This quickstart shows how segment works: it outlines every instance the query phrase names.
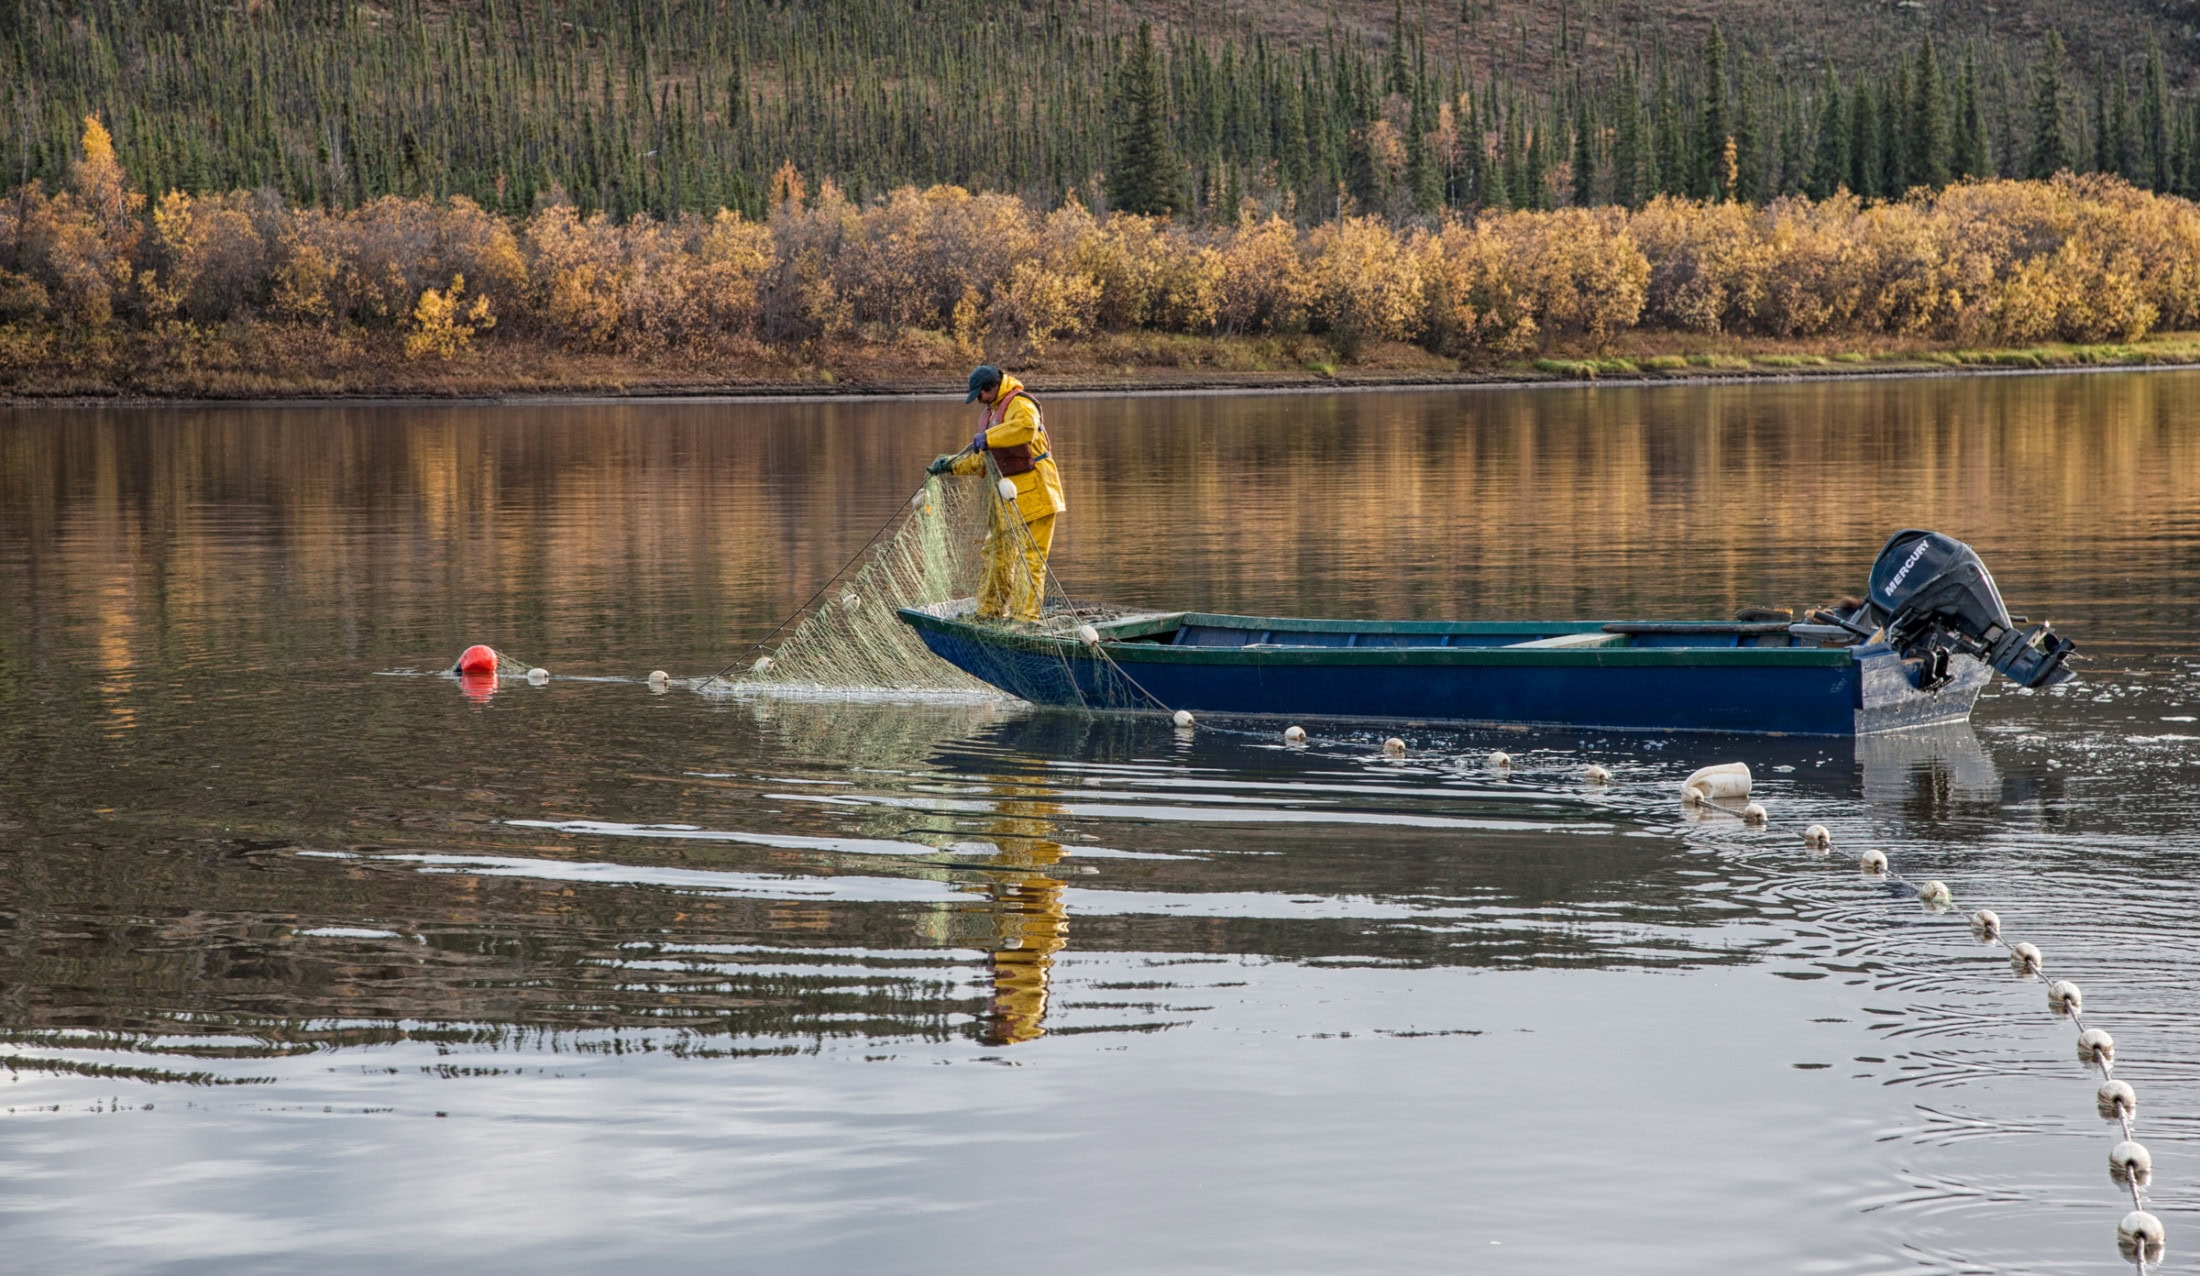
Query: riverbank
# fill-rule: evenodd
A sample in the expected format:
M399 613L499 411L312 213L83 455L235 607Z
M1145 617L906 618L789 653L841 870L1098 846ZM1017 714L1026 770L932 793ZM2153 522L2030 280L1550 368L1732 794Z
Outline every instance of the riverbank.
M1405 343L1367 344L1350 358L1317 336L1238 337L1131 334L1055 343L1039 355L964 350L947 340L910 339L793 351L748 342L654 357L582 352L517 337L487 341L450 359L410 359L396 335L271 325L173 334L116 333L88 339L0 328L0 403L439 399L884 396L937 394L952 388L981 357L1002 362L1056 393L1291 390L1357 388L1920 375L1994 371L2200 365L2200 333L2159 333L2136 342L1973 349L1929 344L1801 342L1634 333L1600 351L1557 347L1536 357L1480 365L1444 357Z

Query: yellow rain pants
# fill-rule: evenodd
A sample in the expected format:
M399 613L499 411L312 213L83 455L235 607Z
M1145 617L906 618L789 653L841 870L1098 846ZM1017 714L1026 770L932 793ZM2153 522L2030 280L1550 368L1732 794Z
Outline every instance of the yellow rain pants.
M1019 510L997 499L992 504L987 535L981 550L983 572L977 594L977 619L996 619L1006 617L1027 621L1039 620L1044 606L1046 570L1056 518L1052 513L1019 526Z

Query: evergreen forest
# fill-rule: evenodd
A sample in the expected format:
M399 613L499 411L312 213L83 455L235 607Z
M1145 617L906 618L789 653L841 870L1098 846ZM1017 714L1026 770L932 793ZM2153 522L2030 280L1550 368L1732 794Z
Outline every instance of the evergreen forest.
M1174 5L1153 25L1119 0L661 0L385 0L0 0L0 110L8 111L14 185L65 179L85 115L103 119L124 166L149 193L270 189L297 206L355 207L379 196L466 197L497 213L526 214L546 193L614 217L730 208L761 217L781 165L834 182L856 203L905 183L1015 193L1045 208L1067 199L1194 220L1234 220L1245 200L1308 225L1352 211L1401 220L1456 211L1643 203L1660 194L1760 202L1785 194L1891 196L1960 178L2110 172L2150 190L2191 195L2200 187L2200 108L2157 44L2099 36L2118 0L2083 18L2082 50L2045 28L1963 36L1966 0L1932 0L1943 20L1915 22L1912 38L1871 42L1845 61L1783 44L1770 20L1735 2L1736 25L1646 22L1616 0L1351 6L1293 24Z

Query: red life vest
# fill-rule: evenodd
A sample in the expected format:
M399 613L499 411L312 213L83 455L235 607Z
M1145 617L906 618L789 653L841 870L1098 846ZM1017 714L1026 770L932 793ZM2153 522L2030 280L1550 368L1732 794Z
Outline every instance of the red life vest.
M1011 477L1032 471L1038 462L1052 456L1046 441L1045 427L1041 418L1033 441L1004 448L987 448L1000 474ZM1030 400L1037 415L1037 400L1019 387L995 402L987 412L995 424L1004 419L1009 401L1020 396ZM979 437L981 445L985 432L981 431Z

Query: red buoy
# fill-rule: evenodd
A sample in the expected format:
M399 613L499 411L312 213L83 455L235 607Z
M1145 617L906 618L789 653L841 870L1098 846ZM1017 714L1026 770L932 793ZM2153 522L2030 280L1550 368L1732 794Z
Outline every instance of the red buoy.
M468 647L460 656L454 669L462 675L475 674L495 675L498 665L498 656L495 650L487 645L478 644Z

